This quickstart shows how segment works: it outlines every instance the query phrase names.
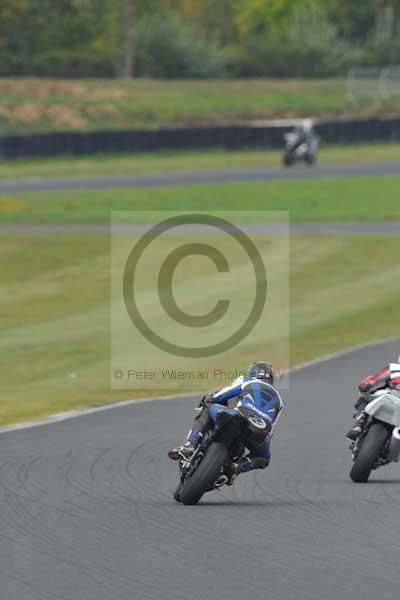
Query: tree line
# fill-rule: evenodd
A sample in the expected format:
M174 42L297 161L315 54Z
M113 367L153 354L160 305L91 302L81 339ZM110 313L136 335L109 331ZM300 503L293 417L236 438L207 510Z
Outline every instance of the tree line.
M0 0L0 76L22 75L73 77L148 77L159 78L244 77L318 77L343 75L348 68L356 66L380 66L400 63L400 0Z

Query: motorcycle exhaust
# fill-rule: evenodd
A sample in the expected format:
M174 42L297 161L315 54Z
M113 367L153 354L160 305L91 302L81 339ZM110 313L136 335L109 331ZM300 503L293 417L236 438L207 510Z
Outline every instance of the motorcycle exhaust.
M399 462L400 456L400 427L395 427L392 432L392 436L389 443L388 458L393 462Z

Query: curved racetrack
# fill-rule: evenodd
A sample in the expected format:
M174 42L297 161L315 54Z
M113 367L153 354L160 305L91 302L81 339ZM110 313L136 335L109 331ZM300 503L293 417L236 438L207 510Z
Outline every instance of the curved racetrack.
M272 445L273 457L269 470L242 476L232 489L211 493L196 507L185 507L174 502L171 497L177 478L176 466L167 459L166 450L181 439L192 418L193 399L178 399L134 404L50 425L0 434L0 600L205 600L240 600L244 598L281 600L393 599L399 597L400 503L400 466L388 466L374 473L370 484L356 485L349 481L350 456L343 435L351 420L352 400L358 379L398 355L398 342L386 342L304 368L291 375L290 391L286 394L286 408Z
M85 176L51 177L37 177L0 180L0 192L14 192L50 190L85 189L103 189L119 187L146 187L185 184L218 183L233 181L259 181L281 179L305 179L344 176L380 176L400 173L400 159L385 159L376 161L354 161L318 164L311 168L300 165L295 165L289 169L279 166L252 167L234 168L197 169L185 171L136 174L116 174Z

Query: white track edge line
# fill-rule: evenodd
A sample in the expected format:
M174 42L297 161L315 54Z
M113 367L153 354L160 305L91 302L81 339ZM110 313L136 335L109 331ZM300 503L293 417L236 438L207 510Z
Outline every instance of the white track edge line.
M202 392L193 392L165 396L140 398L106 404L98 406L57 413L41 419L23 422L0 427L0 435L6 433L30 429L70 420L80 417L88 415L126 407L136 404L166 400L190 398L195 398ZM400 343L400 338L396 336L391 338L384 338L355 345L300 364L293 367L287 371L288 375L347 355L361 350L397 341Z

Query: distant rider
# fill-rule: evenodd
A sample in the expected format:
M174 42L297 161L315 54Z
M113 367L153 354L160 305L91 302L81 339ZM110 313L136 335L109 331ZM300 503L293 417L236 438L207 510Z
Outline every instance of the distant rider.
M298 147L304 143L309 143L315 138L314 127L314 122L310 119L305 119L298 125L296 127L294 131L297 137L296 142L293 147L292 151L296 150Z
M379 390L387 388L392 389L400 389L400 355L397 363L392 363L375 374L368 376L361 381L359 385L359 390L361 394L355 405L356 411L354 418L354 422L353 426L345 436L352 441L356 440L362 432L369 415L365 412L365 408L371 399L369 396Z
M271 425L271 430L266 439L261 445L250 448L247 456L240 458L238 462L233 464L228 475L228 483L232 484L237 475L257 469L265 469L270 463L270 442L272 430L283 407L282 401L278 391L274 388L275 374L271 365L264 362L254 362L244 375L238 378L229 386L215 393L206 394L199 405L200 409L188 434L186 443L182 446L169 451L168 456L173 460L179 460L183 456L189 459L206 433L212 426L213 422L212 418L218 410L220 405L226 406L229 400L234 399L237 405L240 402L254 407L264 415Z

